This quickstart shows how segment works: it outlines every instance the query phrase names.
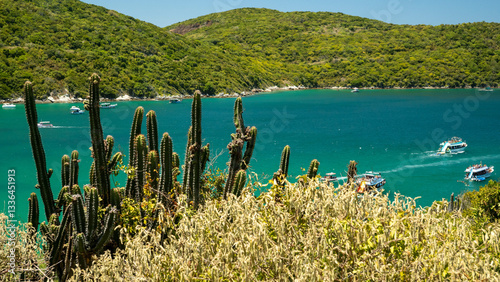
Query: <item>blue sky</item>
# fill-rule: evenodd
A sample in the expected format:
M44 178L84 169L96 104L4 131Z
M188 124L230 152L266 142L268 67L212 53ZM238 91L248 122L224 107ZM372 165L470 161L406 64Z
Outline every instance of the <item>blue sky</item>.
M435 25L485 21L490 22L500 22L500 0L494 0L365 0L262 0L164 0L83 0L83 2L102 6L150 23L163 27L179 22L207 14L245 7L269 8L285 12L292 11L322 11L335 12L375 19L397 24L426 24Z

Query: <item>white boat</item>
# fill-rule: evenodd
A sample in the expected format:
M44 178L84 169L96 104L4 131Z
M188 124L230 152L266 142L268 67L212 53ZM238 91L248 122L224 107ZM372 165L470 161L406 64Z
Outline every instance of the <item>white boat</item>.
M359 92L359 89L356 87L354 87L351 91L352 93Z
M356 182L358 186L357 192L360 193L370 192L375 190L377 191L383 186L386 184L386 180L382 177L380 173L369 171L357 177Z
M82 114L86 111L80 109L79 107L73 106L70 108L71 114Z
M479 181L484 181L485 179L490 177L494 170L493 166L488 167L487 165L479 164L474 164L476 165L469 166L465 171L465 178L466 180Z
M331 173L327 173L326 172L325 177L321 178L320 180L328 183L338 181L338 179L336 175L336 173L330 172Z
M41 121L37 124L38 128L50 128L55 127L48 121Z
M480 88L479 91L483 91L490 92L494 90L489 87L485 87L487 88Z
M176 104L174 103L179 103L183 100L176 98L171 98L170 100L169 98L169 103Z
M104 109L114 108L118 105L117 104L103 103L102 104L101 102L100 107Z
M448 140L441 143L438 151L437 154L440 155L448 153L457 154L455 153L460 153L464 152L465 148L468 146L467 143L460 138L458 137L452 137L452 138Z
M9 103L4 103L2 106L2 108L15 108L16 106L15 104Z

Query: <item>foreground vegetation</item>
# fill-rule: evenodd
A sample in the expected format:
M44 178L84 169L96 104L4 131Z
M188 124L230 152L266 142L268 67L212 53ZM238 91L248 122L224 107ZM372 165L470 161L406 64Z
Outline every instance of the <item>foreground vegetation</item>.
M472 281L483 280L492 281L500 279L500 226L496 223L483 224L480 228L474 227L474 218L466 216L461 211L448 212L448 201L436 202L431 209L416 208L414 199L397 196L392 203L386 195L360 198L355 192L345 187L335 187L312 180L307 185L286 183L282 197L277 200L273 189L256 198L251 191L255 186L248 187L240 197L231 196L227 199L209 199L201 209L194 211L184 198L180 199L176 220L167 216L164 227L169 230L163 239L159 232L149 231L139 226L134 237L121 230L126 240L124 247L115 253L105 252L87 269L76 268L70 280L110 281L123 279L156 281L175 280L283 280L332 281L347 280L404 281ZM26 233L20 232L16 249L18 271L34 269L33 258L37 258L39 263L34 270L41 274L47 271L43 266L42 251L28 239ZM7 247L3 244L0 269L6 269ZM4 228L6 218L2 215L0 227ZM5 229L2 229L2 242L6 242Z
M33 81L37 98L44 98L51 94L67 93L84 98L86 91L85 76L90 72L98 72L103 78L106 86L102 88L102 95L111 98L124 94L141 97L151 97L176 93L191 94L198 89L204 94L233 93L276 85L302 85L308 87L344 86L349 87L464 87L500 86L500 23L476 23L434 26L418 25L395 25L373 20L336 13L322 13L300 12L284 13L266 9L240 9L208 15L167 27L161 28L103 8L74 0L63 1L51 0L5 0L0 2L0 99L22 96L21 86L25 80Z

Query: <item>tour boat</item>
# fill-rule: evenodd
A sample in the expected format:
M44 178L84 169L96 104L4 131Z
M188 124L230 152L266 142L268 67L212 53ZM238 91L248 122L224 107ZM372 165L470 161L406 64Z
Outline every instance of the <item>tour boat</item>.
M117 104L103 103L102 104L101 102L100 107L104 109L114 108L118 105Z
M356 180L356 182L358 185L357 193L362 193L369 192L375 190L379 190L380 188L386 184L386 179L382 178L381 174L376 172L369 171L364 174L360 175Z
M2 108L14 108L17 106L14 104L10 103L6 103L2 105Z
M351 91L352 93L359 92L359 89L356 87L354 87Z
M50 128L55 127L48 121L41 121L37 124L38 128Z
M324 177L319 180L329 183L330 182L338 181L338 179L336 175L336 173L330 172L331 173L327 173L326 172L325 177Z
M70 108L71 114L82 114L86 111L80 109L79 107L73 106Z
M453 154L460 153L464 152L465 148L468 146L466 142L464 142L461 138L457 137L452 137L452 138L448 140L441 143L438 151L437 154L440 155L447 153L451 153Z
M169 103L176 104L174 103L179 103L183 100L176 98L171 98L170 100L169 98Z
M493 166L488 167L487 165L480 164L476 164L471 166L470 166L465 170L466 176L465 174L465 179L475 181L483 181L487 178L489 178L494 170Z

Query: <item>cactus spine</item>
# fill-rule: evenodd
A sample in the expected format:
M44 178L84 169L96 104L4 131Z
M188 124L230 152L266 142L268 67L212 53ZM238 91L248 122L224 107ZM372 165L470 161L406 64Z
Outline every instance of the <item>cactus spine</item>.
M43 203L44 203L46 218L50 218L52 214L58 212L55 203L49 180L49 176L46 164L45 152L42 145L41 136L38 129L37 122L37 114L33 90L31 82L27 81L24 85L25 99L25 107L27 120L30 131L30 140L36 167L38 183Z
M311 161L307 174L307 177L311 179L316 177L319 165L320 164L318 160L315 159Z
M106 158L106 153L102 128L100 120L99 88L100 78L97 74L93 73L89 79L90 84L89 89L89 101L88 106L90 125L90 129L93 155L95 164L96 186L103 200L103 206L107 206L110 201L110 184L109 175Z

